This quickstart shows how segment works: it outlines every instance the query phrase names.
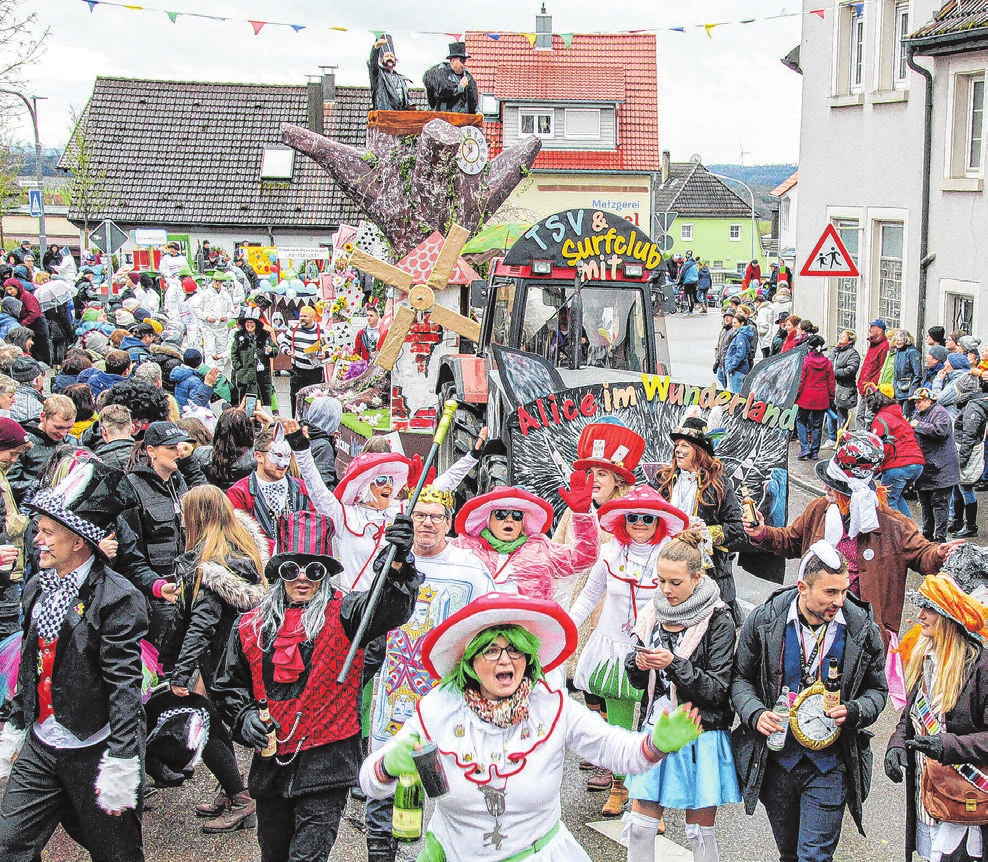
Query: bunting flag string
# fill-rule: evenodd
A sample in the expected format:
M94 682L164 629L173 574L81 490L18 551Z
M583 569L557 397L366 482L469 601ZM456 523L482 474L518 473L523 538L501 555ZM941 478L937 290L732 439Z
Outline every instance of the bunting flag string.
M691 31L702 30L711 40L715 28L799 17L805 15L812 15L824 20L828 11L832 11L837 5L825 6L805 11L782 11L776 14L722 21L628 30L606 31L591 31L584 33L556 33L552 35L562 40L563 49L569 49L577 36L613 35L667 32L685 34ZM172 23L176 23L179 16L223 22L249 23L257 36L266 27L277 27L288 28L297 33L306 30L317 31L327 29L338 32L350 32L351 28L344 25L322 25L234 18L201 12L187 11L180 12L157 7L107 0L82 0L93 13L97 7L116 8L140 12L165 14ZM507 35L523 36L534 49L537 38L537 33L510 31L491 31L482 34L489 39L497 42ZM466 32L430 31L400 31L415 36L443 36L458 42L465 41ZM858 15L862 14L864 7L876 5L879 0L865 0L848 4ZM370 30L376 40L392 30ZM837 4L839 0L831 0L832 4Z

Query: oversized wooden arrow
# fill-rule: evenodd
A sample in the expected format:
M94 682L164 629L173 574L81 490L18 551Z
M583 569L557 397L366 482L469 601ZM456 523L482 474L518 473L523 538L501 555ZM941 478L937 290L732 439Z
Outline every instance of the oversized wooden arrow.
M412 284L412 275L356 248L350 255L351 265L407 293L408 306L402 305L398 307L387 335L375 362L381 367L389 370L393 369L409 331L419 312L428 312L433 322L474 342L480 339L480 324L435 302L435 291L446 287L457 263L460 253L470 236L469 230L454 223L444 241L437 260L425 284Z

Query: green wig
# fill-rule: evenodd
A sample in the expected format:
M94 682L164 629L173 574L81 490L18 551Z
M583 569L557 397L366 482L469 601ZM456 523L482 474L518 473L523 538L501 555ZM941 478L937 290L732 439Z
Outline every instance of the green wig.
M535 683L542 677L542 670L538 655L541 644L537 636L518 625L496 625L483 630L473 638L466 648L462 657L449 673L441 680L440 686L462 692L468 688L480 690L480 682L473 667L474 659L501 637L525 655L526 659L525 675Z

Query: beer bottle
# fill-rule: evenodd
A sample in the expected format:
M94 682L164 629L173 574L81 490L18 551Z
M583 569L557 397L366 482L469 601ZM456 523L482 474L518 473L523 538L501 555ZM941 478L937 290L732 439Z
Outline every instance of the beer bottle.
M833 657L829 659L829 664L827 677L824 681L824 686L823 703L825 711L829 711L837 707L840 703L840 692L841 682L838 667L837 659Z
M265 758L274 756L277 752L277 737L275 727L271 720L267 698L260 698L258 702L259 715L262 722L269 728L268 741L264 748L260 752L260 756Z
M423 787L418 777L414 775L401 774L398 778L394 796L392 819L392 828L393 836L400 842L414 842L421 838L423 831L423 815L424 793Z
M747 486L743 484L741 487L743 517L746 522L753 526L758 524L758 516L757 507L753 498Z

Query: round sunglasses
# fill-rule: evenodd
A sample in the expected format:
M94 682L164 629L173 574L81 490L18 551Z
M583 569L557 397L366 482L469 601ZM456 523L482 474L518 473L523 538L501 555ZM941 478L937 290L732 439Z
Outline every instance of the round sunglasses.
M631 513L625 515L626 522L629 524L634 524L641 523L646 526L650 526L658 520L658 516L651 514Z
M522 522L524 519L524 512L519 510L495 509L492 514L494 518L499 521L504 521L510 519L516 522Z
M292 582L298 579L303 573L308 581L322 581L328 574L328 569L323 563L316 561L311 562L304 566L304 567L293 561L286 561L281 564L278 569L278 575L284 581Z

